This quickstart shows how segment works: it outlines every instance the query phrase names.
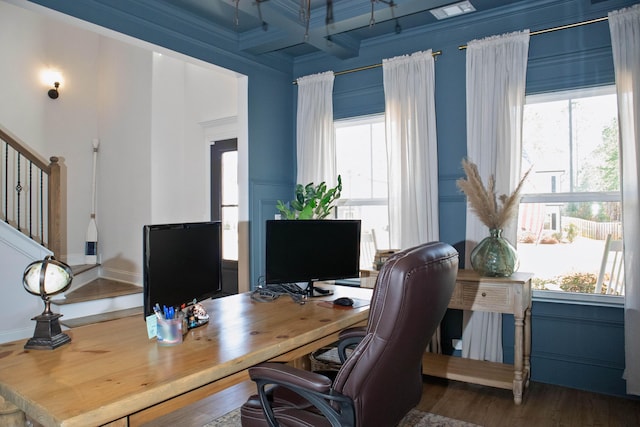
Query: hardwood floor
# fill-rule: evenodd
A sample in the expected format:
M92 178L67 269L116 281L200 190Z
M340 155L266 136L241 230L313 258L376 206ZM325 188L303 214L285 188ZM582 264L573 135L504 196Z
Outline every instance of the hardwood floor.
M242 405L247 399L250 396L256 392L256 385L251 381L246 381L228 388L221 392L208 397L176 411L157 419L152 422L144 424L144 427L201 427L208 422L225 414Z
M422 398L417 409L477 424L486 427L589 427L593 426L604 427L623 427L640 426L640 401L614 397L546 384L532 382L525 391L522 405L514 405L511 391L427 377L425 381Z
M523 405L514 405L511 391L445 380L425 376L422 398L417 409L473 423L485 427L625 427L640 426L640 401L608 396L540 383L532 382L525 392ZM173 426L200 427L209 420L216 418L241 405L249 395L255 393L255 385L251 382L245 382L159 419L146 425L157 427Z

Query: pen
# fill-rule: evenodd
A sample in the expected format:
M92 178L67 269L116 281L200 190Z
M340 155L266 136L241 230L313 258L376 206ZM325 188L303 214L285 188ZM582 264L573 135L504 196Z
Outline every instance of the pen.
M161 315L159 304L155 303L157 304L153 308L157 318L161 320L162 320L162 313Z

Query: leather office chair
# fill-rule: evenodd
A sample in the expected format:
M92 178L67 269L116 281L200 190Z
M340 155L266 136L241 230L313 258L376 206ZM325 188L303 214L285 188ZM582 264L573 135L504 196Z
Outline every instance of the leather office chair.
M276 363L264 363L250 369L250 376L257 384L259 394L249 399L241 409L242 427L267 426L395 426L420 400L422 393L422 355L436 328L444 315L454 289L458 266L458 252L446 243L432 242L399 252L391 257L380 271L371 302L368 324L365 330L345 331L345 336L359 335L364 337L340 369L333 381L326 376Z

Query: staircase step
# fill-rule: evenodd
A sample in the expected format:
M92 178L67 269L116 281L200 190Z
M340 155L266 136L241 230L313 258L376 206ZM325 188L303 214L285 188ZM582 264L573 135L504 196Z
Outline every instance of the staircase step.
M105 278L97 278L89 283L65 295L65 298L51 300L51 304L62 305L108 298L134 294L143 292L143 288L133 284Z
M101 267L100 266L100 264L84 264L80 265L74 265L70 266L72 270L74 276L76 276L87 271Z
M74 328L91 324L103 322L133 316L141 316L143 312L143 307L135 307L133 308L115 311L93 315L71 319L60 319L60 324L69 328Z

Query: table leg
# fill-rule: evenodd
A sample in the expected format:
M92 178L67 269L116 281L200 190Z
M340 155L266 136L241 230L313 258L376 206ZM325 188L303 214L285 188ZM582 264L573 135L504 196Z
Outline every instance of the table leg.
M514 402L517 404L521 404L522 400L523 386L523 372L524 350L523 346L524 336L524 330L525 330L523 317L516 314L514 314L515 324L514 361L514 379L513 384Z
M12 403L7 401L2 397L0 397L0 427L24 426L26 422L26 418L25 414L22 410Z
M524 373L526 382L525 383L525 387L529 387L529 382L531 375L530 359L531 349L531 308L527 307L525 311L524 336Z

